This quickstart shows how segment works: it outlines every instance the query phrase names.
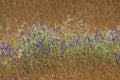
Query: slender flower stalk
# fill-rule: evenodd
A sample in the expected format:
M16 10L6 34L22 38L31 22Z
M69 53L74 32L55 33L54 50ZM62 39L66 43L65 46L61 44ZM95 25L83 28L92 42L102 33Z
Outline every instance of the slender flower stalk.
M35 31L37 31L38 30L36 25L34 24L33 26Z
M24 32L21 32L20 37L19 35L18 40L21 40L22 36L23 38Z
M80 38L80 36L79 33L76 40L76 43L77 45Z
M98 29L96 29L95 36L94 35L95 41L97 39L98 35Z

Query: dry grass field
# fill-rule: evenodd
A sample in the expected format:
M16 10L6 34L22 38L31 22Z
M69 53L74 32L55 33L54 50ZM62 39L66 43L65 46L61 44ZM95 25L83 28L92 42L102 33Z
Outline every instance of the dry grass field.
M0 69L2 73L0 75L0 80L119 80L120 70L120 66L113 62L109 63L99 62L95 61L97 62L94 64L92 64L90 60L86 59L82 59L76 58L75 61L72 60L65 57L64 56L63 60L59 60L51 59L45 62L39 61L40 60L36 60L33 62L29 61L25 63L23 63L19 60L13 60L10 66L12 65L12 69L8 69L7 67L7 71L5 66L0 66Z
M68 16L69 16L74 19L70 24L72 25L78 21L82 20L84 25L85 24L86 24L90 26L90 30L91 32L95 30L96 28L101 29L108 29L112 27L119 26L120 28L120 0L30 0L0 0L0 42L3 41L10 39L6 36L9 30L11 36L17 35L16 34L18 29L22 27L27 33L27 28L34 24L38 23L47 24L51 27L52 27L56 24L64 24ZM119 80L120 70L120 66L115 63L117 62L107 62L109 63L104 62L94 61L94 63L92 63L91 59L85 58L86 59L78 58L76 55L73 60L68 56L63 56L60 60L55 58L51 58L45 61L40 61L36 59L32 61L28 61L23 63L21 59L16 59L10 60L11 65L10 63L11 68L4 66L0 63L0 80ZM81 26L84 30L84 26L81 25ZM28 70L26 69L30 69L30 71Z
M83 22L88 24L93 27L91 28L97 27L102 28L108 26L108 27L112 27L115 25L119 25L120 23L120 1L118 0L80 0L42 0L35 0L31 1L27 0L11 0L13 1L5 0L0 0L0 37L2 37L2 33L4 34L6 31L6 27L8 30L9 28L11 32L16 32L16 29L22 25L24 25L25 28L28 27L33 24L41 22L41 23L51 25L49 26L53 26L56 22L58 24L62 24L66 19L68 15L76 20L73 21L78 21L82 18Z

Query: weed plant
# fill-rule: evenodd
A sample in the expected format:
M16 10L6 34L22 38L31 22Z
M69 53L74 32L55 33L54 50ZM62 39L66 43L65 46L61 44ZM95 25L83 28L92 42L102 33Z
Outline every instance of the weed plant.
M93 65L94 65L96 61L103 62L113 62L115 61L118 65L120 62L120 47L119 30L117 26L116 27L106 31L101 31L97 29L96 29L95 33L89 34L81 29L74 31L69 30L69 26L68 24L72 19L69 20L65 22L68 22L63 25L54 25L56 26L52 28L47 25L43 25L39 23L34 25L28 29L28 33L26 34L24 33L22 29L21 28L16 36L18 36L13 38L12 39L14 45L11 46L9 43L1 42L0 51L0 60L1 60L0 64L2 69L5 68L5 70L7 70L0 73L5 75L1 76L4 79L12 78L10 80L14 80L12 79L13 77L16 79L20 78L24 76L25 78L25 75L34 72L34 68L33 66L37 64L41 64L42 66L50 68L50 64L48 65L46 64L51 63L53 63L50 61L52 61L59 65L60 68L65 72L63 65L71 63L73 63L74 67L73 65L74 69L76 65L76 59L87 59L91 61L90 63ZM21 70L17 72L14 72L14 69L19 70ZM15 66L12 65L18 65L21 67L18 68ZM22 67L19 65L24 65ZM61 62L60 64L59 62L59 61ZM62 64L61 64L62 62L64 63Z

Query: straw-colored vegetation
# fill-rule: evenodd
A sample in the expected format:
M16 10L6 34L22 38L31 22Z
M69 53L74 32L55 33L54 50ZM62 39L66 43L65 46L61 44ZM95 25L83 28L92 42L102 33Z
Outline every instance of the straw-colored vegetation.
M119 9L120 4L119 0L68 0L52 0L54 1L46 0L34 0L30 2L29 0L14 0L11 2L8 0L0 0L0 17L1 15L0 22L0 61L0 80L119 80L120 70L120 42L119 33L120 27L119 20L120 22ZM67 21L66 19L67 16Z

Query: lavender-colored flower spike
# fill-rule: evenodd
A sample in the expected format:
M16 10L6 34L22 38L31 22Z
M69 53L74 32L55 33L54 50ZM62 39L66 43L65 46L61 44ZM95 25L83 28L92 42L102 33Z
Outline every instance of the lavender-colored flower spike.
M64 40L62 40L61 47L61 49L64 49L66 46L66 41Z
M37 43L37 47L41 46L41 44L39 40Z
M90 40L89 36L86 35L86 39L89 40Z
M40 23L37 24L41 27L42 27L42 24Z
M46 24L47 29L50 31L50 26L49 28L48 24Z
M10 50L8 51L12 50L12 47L8 45L6 45L3 43L1 43L1 48L4 50Z
M22 37L23 37L24 33L23 31L18 38L19 41Z
M8 51L12 50L12 47L11 46L6 46L6 50L10 50Z
M113 35L112 28L110 31L110 35Z
M112 34L118 34L118 31L116 25L115 26L112 30L111 29Z
M115 39L114 36L112 36L112 40L114 43Z
M6 47L4 43L1 43L1 48L3 49L7 48Z
M94 38L97 39L98 34L98 30L97 28L95 34Z
M74 39L70 36L69 36L71 43L74 43Z
M114 34L118 34L118 31L116 26L115 24L114 30L113 28Z
M76 40L76 43L77 45L80 38L80 36L79 33Z

